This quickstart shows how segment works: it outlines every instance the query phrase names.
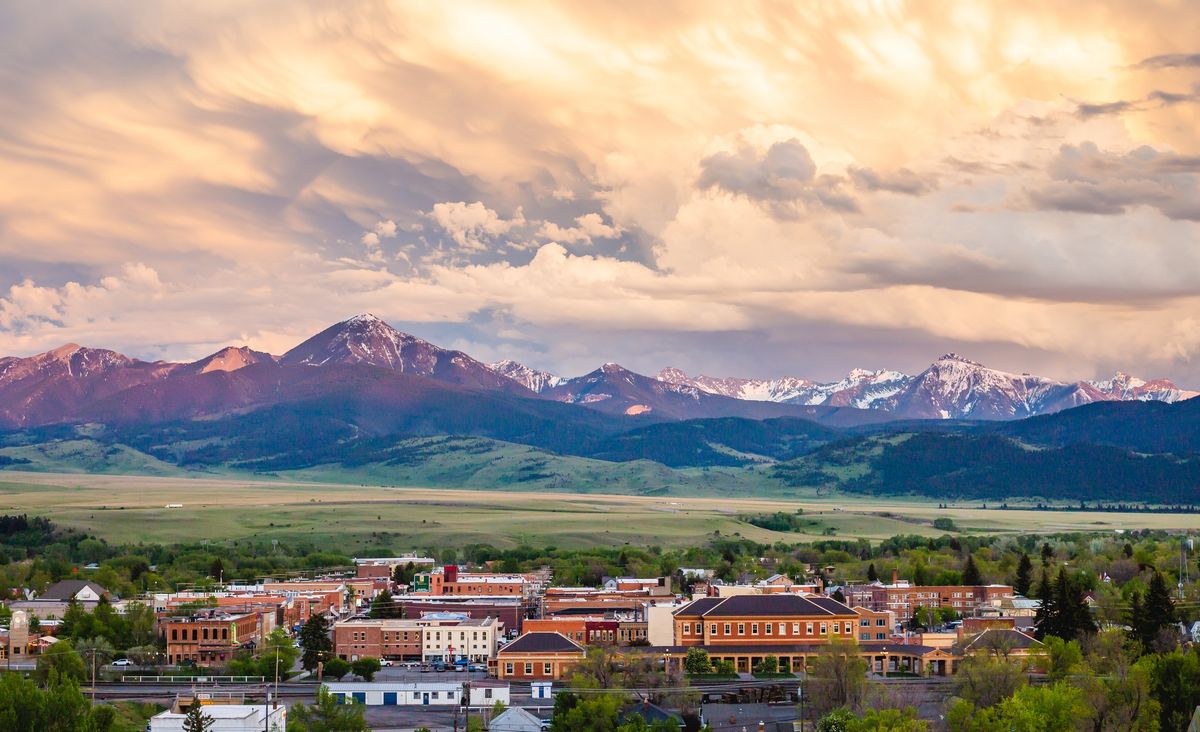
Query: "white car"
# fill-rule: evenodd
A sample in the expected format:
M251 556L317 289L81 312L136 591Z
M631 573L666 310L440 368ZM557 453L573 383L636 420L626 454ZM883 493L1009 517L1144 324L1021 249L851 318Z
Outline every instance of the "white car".
M380 659L380 667L392 667L395 663L391 660L387 659Z
M123 659L118 659L112 662L110 666L117 667L131 667L135 665L132 661L126 658L121 658Z

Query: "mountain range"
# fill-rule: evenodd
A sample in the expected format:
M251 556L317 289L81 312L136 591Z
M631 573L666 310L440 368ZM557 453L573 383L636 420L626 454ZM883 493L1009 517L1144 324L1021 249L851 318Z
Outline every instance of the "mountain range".
M830 384L799 378L768 380L692 377L677 369L665 369L654 379L609 362L583 376L565 378L508 361L491 365L396 330L372 315L360 315L333 325L279 356L243 347L227 347L194 362L142 361L108 350L70 344L36 356L0 358L0 468L62 469L64 457L88 455L87 469L122 470L132 463L158 470L371 470L373 475L411 476L418 465L439 464L442 478L457 483L483 473L498 481L572 489L570 476L589 475L594 485L613 491L614 464L646 466L620 471L640 491L666 490L694 480L678 470L721 468L755 475L754 486L957 495L1078 497L1090 492L1139 500L1200 501L1200 399L1166 380L1146 381L1119 374L1110 380L1067 383L1041 377L997 371L950 353L919 374L857 370ZM694 479L718 493L736 480L731 472L723 480Z
M580 377L565 378L509 361L487 365L460 351L445 349L395 329L373 315L359 315L327 328L278 357L243 347L228 347L193 363L143 362L113 351L70 344L29 358L0 358L0 426L15 428L81 420L104 420L109 413L121 421L196 418L274 402L298 388L321 390L336 386L305 372L305 368L372 367L468 389L564 403L615 415L660 420L726 417L766 418L791 416L846 426L900 419L1010 420L1051 413L1098 401L1179 401L1197 395L1166 380L1145 381L1119 373L1109 380L1066 383L1043 377L997 371L954 354L945 355L915 377L895 370L855 370L839 381L826 383L795 377L767 380L689 376L679 369L665 368L655 378L638 374L611 362Z
M660 379L673 383L693 386L707 392L736 398L801 404L845 406L889 412L908 419L1019 419L1101 401L1159 401L1171 403L1197 396L1200 392L1182 389L1166 379L1147 381L1120 372L1104 381L1062 382L1044 377L999 371L952 353L938 358L928 369L914 376L891 370L875 371L856 369L837 382L823 383L797 377L766 380L735 378L690 377L679 369L667 368L658 373Z

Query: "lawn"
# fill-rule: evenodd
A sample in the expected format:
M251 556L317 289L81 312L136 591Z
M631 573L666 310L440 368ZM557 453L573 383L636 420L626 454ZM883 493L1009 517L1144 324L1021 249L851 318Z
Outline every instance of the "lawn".
M978 507L941 509L924 501L843 496L797 499L685 497L466 490L368 485L336 485L295 481L5 472L0 483L0 512L45 515L61 525L83 529L114 542L218 541L250 538L285 541L305 539L350 553L381 545L410 550L439 544L552 545L563 547L638 545L682 546L700 543L715 532L746 537L762 542L811 540L829 537L878 540L898 534L941 535L931 524L934 517L950 517L961 531L987 533L1085 531L1143 528L1200 529L1200 515L982 510ZM759 528L738 520L739 514L793 511L799 507L812 522L803 533L782 533Z

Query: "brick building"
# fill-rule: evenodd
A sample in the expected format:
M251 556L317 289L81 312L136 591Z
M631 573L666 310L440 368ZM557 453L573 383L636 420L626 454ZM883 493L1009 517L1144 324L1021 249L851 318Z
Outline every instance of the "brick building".
M427 594L435 596L511 596L526 597L532 595L536 586L530 577L520 574L474 573L460 572L456 565L447 565L429 572L420 573L415 576L409 592L413 594Z
M894 580L892 584L873 583L848 586L841 588L847 603L852 606L860 606L870 610L894 612L899 623L908 622L918 608L950 608L962 615L974 615L986 608L996 606L1006 600L1011 602L1014 593L1012 587L1007 585L943 586L912 585L906 581Z
M209 611L201 615L181 618L168 618L160 621L160 629L166 641L167 664L176 664L189 660L199 666L209 666L222 665L232 659L235 652L240 649L252 649L258 646L265 636L263 614L251 612L233 614L220 611Z
M464 658L474 661L488 661L495 656L498 636L503 632L503 624L493 618L476 619L461 615L439 614L417 619L360 619L344 621L334 626L334 652L340 658L351 661L364 657L385 658L401 660L446 661Z
M567 615L538 619L531 619L524 622L525 632L556 632L582 645L609 645L626 646L647 641L647 621L589 615Z
M501 649L497 654L496 674L499 679L538 680L558 680L569 675L570 669L584 658L585 652L583 647L559 633L545 632L527 633Z

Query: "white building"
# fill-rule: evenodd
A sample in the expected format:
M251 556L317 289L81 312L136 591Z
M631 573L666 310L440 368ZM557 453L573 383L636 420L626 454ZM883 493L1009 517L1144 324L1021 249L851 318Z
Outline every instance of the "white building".
M209 728L209 732L259 732L277 729L281 732L286 732L286 706L212 704L202 706L204 714L213 720L213 725ZM151 718L148 732L183 732L186 714L174 712L165 712Z
M449 661L466 658L472 661L485 662L495 657L497 649L497 631L502 625L494 618L471 618L458 614L423 614L422 621L444 621L450 624L425 625L421 627L422 639L422 661Z
M461 704L463 696L463 684L456 682L428 682L408 683L375 681L377 682L333 682L325 684L333 694L343 702L356 701L371 706L389 705L412 706L424 705L435 706L453 706Z
M468 707L489 709L493 707L498 700L506 706L510 706L510 688L508 682L490 679L483 679L470 682L469 687Z

